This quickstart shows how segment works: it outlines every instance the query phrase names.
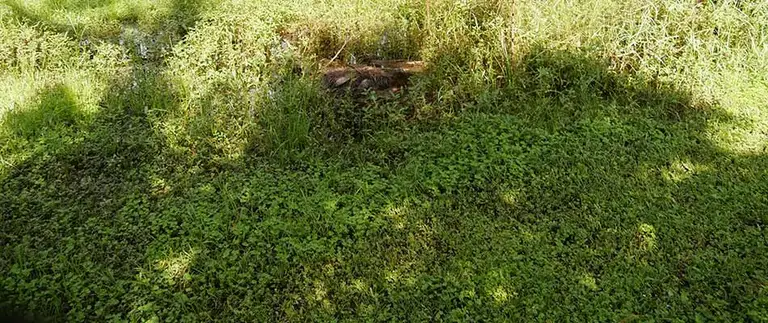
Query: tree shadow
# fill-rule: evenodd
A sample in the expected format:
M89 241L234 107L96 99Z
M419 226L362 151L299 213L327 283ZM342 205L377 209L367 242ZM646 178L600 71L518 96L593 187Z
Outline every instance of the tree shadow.
M157 131L155 121L163 119L163 112L173 110L179 101L162 72L164 65L153 57L145 60L132 51L131 44L122 44L130 55L117 76L108 75L105 93L101 92L97 110L91 111L82 105L77 93L63 82L43 89L30 99L31 107L4 113L0 122L0 135L29 155L0 173L0 213L3 217L1 240L3 247L0 264L9 275L0 294L0 307L3 317L48 321L87 320L128 313L138 305L125 294L136 288L133 281L141 267L148 266L143 260L148 248L158 234L150 223L158 200L170 192L165 180L167 165L184 164L179 156L168 152L163 136ZM168 21L167 25L191 28L199 10L181 11L195 2L174 1L173 17L184 21ZM67 33L71 26L54 26L33 16L24 16L26 22L39 23ZM25 281L41 282L40 288L27 289ZM94 303L99 303L98 310L94 311ZM37 263L32 259L48 259ZM95 286L110 286L107 290ZM88 9L77 7L68 10Z
M766 253L765 233L768 160L764 154L738 155L710 139L711 123L728 123L732 118L715 104L700 104L686 91L649 77L613 70L608 62L588 54L538 48L512 62L506 77L479 84L460 79L465 75L426 74L400 102L375 101L368 110L343 111L312 82L274 85L284 95L305 90L317 101L276 100L278 113L298 106L309 129L295 132L308 142L287 147L307 152L286 165L244 157L240 169L217 169L215 165L194 171L186 168L212 156L191 157L174 153L153 123L180 102L160 72L135 63L132 77L114 81L93 121L82 126L82 139L64 143L61 150L34 155L0 179L3 255L0 266L10 272L0 296L2 307L49 316L56 320L140 319L349 320L397 318L403 320L663 319L696 318L746 320L764 314ZM40 109L9 119L13 134L35 137L45 129L68 129L79 120L77 101L69 97L66 88L55 87L40 93ZM362 136L341 136L338 142L307 139L350 127ZM289 115L276 136L293 132Z
M3 121L6 126L10 129L13 135L26 138L27 140L34 141L36 137L41 136L47 131L54 131L58 128L63 128L74 127L81 120L85 117L80 109L71 89L62 84L58 84L49 88L43 89L38 95L38 102L35 107L21 111L10 111Z
M492 69L502 69L507 71L492 80L474 81L474 70L457 70L456 74L446 76L444 71L453 68L430 63L430 67L425 74L412 77L408 90L402 95L382 97L371 91L344 96L335 95L332 90L326 91L319 85L305 87L314 88L321 100L314 100L302 108L310 117L309 141L321 143L319 154L327 152L332 156L342 153L351 153L344 157L352 163L371 163L383 165L402 165L405 161L402 143L410 141L405 137L415 133L446 127L467 115L480 114L515 117L525 121L526 126L548 132L566 131L587 126L592 122L651 128L664 132L675 131L674 135L695 141L696 145L680 145L679 149L717 150L703 135L710 123L728 123L736 121L719 107L717 102L704 102L696 99L688 92L649 76L619 71L612 68L609 60L594 57L588 53L535 47L501 66L487 66ZM458 58L439 58L456 54L450 52L436 56L435 61L456 62ZM291 150L301 151L302 147L295 147ZM354 151L361 151L361 155L354 155ZM393 143L392 147L380 143Z
M768 161L764 154L740 155L712 139L712 125L739 122L714 102L698 102L691 93L655 79L610 68L610 62L584 54L539 48L515 61L508 77L468 91L460 88L461 80L448 80L450 90L467 95L439 103L429 92L414 92L419 103L425 93L427 104L384 113L400 113L405 126L386 129L374 123L373 139L341 141L362 153L323 158L326 165L346 165L349 177L362 176L353 169L374 165L376 170L366 181L376 188L363 194L365 184L329 180L328 190L340 196L363 196L364 216L356 215L355 208L344 204L340 212L353 218L340 231L324 230L339 218L318 221L302 234L345 241L327 248L335 252L295 263L303 267L287 277L303 277L303 286L277 279L291 294L299 294L290 306L276 300L285 316L294 318L357 319L385 315L402 319L515 319L579 317L585 319L706 318L756 319L765 314L760 305L765 303L764 253L768 248L764 238ZM437 106L447 110L421 113L417 110ZM323 214L323 210L309 208L301 214ZM294 160L294 169L302 169L306 161ZM378 194L391 195L383 203Z
M321 280L329 298L322 302L308 301L309 312L335 318L385 312L397 318L490 319L573 318L613 320L664 317L759 319L765 299L764 257L759 256L768 249L762 234L766 219L766 155L738 155L712 140L710 125L734 121L715 104L697 103L690 93L654 79L613 71L605 61L576 53L542 50L520 57L508 79L455 100L463 104L448 113L457 117L432 114L440 121L424 133L404 133L402 146L392 151L403 157L386 181L413 181L409 199L427 199L427 207L413 207L411 202L394 202L394 211L383 212L389 225L366 230L378 244L359 243L350 248L349 259L336 259L344 268ZM360 294L349 289L366 272L379 272L379 278L366 282ZM737 249L740 256L722 260Z
M164 141L158 137L146 115L146 108L157 104L167 108L174 104L162 82L153 75L143 75L131 80L115 80L102 102L98 112L86 119L76 114L80 108L65 87L59 86L39 93L41 104L38 109L7 115L3 124L13 135L26 137L30 142L35 142L34 135L53 138L39 143L31 155L8 171L2 178L2 185L3 242L15 248L4 249L3 267L8 268L11 276L20 279L52 278L45 287L31 294L23 294L21 285L7 285L2 294L4 310L34 313L57 321L86 318L67 316L69 310L80 311L90 302L100 300L98 289L75 297L94 283L124 289L129 287L125 283L133 278L146 247L152 240L153 235L144 224L149 205L147 197L155 196L158 189L152 180L157 174L153 170ZM51 264L27 262L36 256L51 259ZM125 305L118 302L105 307L105 315ZM67 278L60 275L69 271ZM11 295L15 289L19 294Z

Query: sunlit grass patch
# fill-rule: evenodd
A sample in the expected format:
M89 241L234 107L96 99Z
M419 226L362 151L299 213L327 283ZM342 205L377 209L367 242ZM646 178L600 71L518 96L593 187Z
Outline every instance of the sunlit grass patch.
M185 1L169 0L157 1L135 0L36 0L30 1L8 0L5 5L13 15L22 21L33 24L41 24L55 30L68 33L71 37L90 39L115 39L120 33L121 27L126 24L137 24L147 31L155 29L159 27L166 28L190 27L187 20L197 10L215 1ZM173 19L176 25L168 26L164 20Z
M637 247L644 252L650 252L654 251L657 247L657 237L656 230L651 224L643 223L638 226L635 236L636 240L635 242Z
M5 143L0 149L0 157L3 161L0 167L0 174L31 157L44 151L56 151L81 140L83 132L93 121L101 110L97 103L104 97L105 83L89 71L67 71L66 74L47 73L40 75L22 75L7 78L1 89L8 96L3 102L7 104L0 105L0 137Z
M158 260L156 264L156 268L162 271L163 276L169 285L180 284L190 280L190 268L195 258L199 251L195 250L190 250L175 255L171 255L164 259Z
M768 90L768 81L757 82L752 80L760 77L744 71L738 75L727 73L723 75L723 82L728 82L727 90L723 88L724 109L733 115L734 121L730 122L713 122L710 130L713 140L726 151L748 155L765 153L768 140L768 116L765 109L766 105L764 97Z
M709 166L703 165L697 165L692 163L688 161L673 161L669 166L665 168L662 172L665 179L672 182L680 182L689 179L694 176L702 172L706 172L710 170Z
M587 273L582 275L579 279L579 283L583 286L592 291L594 291L598 290L597 280L595 279L593 275Z

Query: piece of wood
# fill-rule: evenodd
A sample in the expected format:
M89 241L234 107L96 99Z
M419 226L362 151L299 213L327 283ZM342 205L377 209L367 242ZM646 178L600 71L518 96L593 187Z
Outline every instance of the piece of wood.
M425 69L425 65L423 61L392 60L374 60L368 65L345 64L347 65L336 64L332 67L327 67L324 72L324 83L330 88L348 88L354 90L389 90L395 92L407 85L409 77L415 74L422 73Z

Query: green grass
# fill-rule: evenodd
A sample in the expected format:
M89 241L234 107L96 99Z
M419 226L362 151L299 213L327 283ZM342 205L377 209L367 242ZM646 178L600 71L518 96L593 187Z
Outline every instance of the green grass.
M0 315L47 321L685 321L768 322L768 1L481 1L399 1L74 0L40 1L3 0L0 4ZM322 88L319 69L336 54L343 62L401 58L426 60L428 71L412 79L408 90L392 98L329 93Z

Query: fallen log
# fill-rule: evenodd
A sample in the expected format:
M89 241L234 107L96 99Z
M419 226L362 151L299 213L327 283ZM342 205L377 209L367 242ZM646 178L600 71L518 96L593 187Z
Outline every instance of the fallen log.
M371 90L382 91L387 90L394 92L399 91L408 84L408 79L413 75L421 73L425 70L425 65L423 61L391 60L375 60L366 65L354 64L336 64L325 68L323 78L325 84L328 88L335 89L348 89L358 91Z

